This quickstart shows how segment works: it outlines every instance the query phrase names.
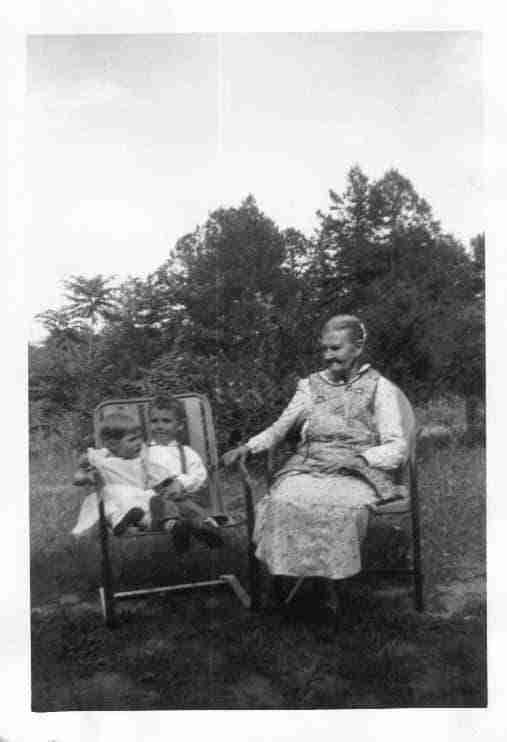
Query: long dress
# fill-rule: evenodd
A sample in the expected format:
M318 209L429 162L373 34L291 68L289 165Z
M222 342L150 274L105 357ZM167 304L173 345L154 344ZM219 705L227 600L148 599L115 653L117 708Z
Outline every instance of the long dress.
M303 438L296 452L279 473L270 491L257 505L254 538L257 544L257 557L266 563L271 574L340 579L356 574L361 568L361 544L366 531L369 505L387 497L395 490L391 473L405 462L408 452L408 441L403 426L396 387L366 364L347 382L332 383L324 372L315 374L300 382L296 395L274 425L248 441L247 445L254 453L267 448L282 439L294 423L303 424ZM339 464L341 458L360 453L366 463L354 470L344 468L337 474L329 475L322 470L328 463Z

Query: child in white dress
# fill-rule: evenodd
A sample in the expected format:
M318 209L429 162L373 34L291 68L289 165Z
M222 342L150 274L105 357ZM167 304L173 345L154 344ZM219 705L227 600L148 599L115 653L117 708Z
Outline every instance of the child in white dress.
M74 485L94 484L101 487L106 517L116 535L120 535L131 525L140 524L149 525L150 500L154 493L145 486L146 475L141 456L144 445L140 426L128 415L117 413L106 417L100 429L100 434L104 447L100 449L91 448L80 458L79 467L74 477ZM89 528L97 520L96 509L92 520L86 518L82 508L78 522L72 533L78 535Z

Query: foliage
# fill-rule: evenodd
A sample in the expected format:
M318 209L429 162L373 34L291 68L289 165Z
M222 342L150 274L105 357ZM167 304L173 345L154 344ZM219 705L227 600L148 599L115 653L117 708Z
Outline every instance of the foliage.
M469 400L469 422L473 424L473 410L484 395L484 234L475 236L468 251L434 220L430 207L406 177L392 169L374 182L357 166L352 167L343 194L331 190L328 212L319 214L320 226L311 239L292 228L282 230L260 210L251 194L237 207L218 207L199 228L180 238L164 263L144 279L132 277L115 287L113 277L72 276L64 284L69 302L59 310L49 310L39 316L49 334L41 346L30 348L30 398L43 427L53 430L61 412L74 412L80 422L76 437L86 434L92 407L104 397L135 394L157 389L202 391L209 395L218 421L220 443L226 446L231 435L244 437L269 423L290 397L298 378L319 367L317 340L320 327L333 313L350 312L360 315L369 329L368 355L371 362L405 389L416 402L444 393L461 394Z
M114 320L116 316L115 311L116 304L114 296L114 289L110 284L114 277L105 277L100 274L91 278L83 276L72 276L63 283L67 292L66 297L69 301L67 311L70 317L88 320L93 330L101 318L105 320Z

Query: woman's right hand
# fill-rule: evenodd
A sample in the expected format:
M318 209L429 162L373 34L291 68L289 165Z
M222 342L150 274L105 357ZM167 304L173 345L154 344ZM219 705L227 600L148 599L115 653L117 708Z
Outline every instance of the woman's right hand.
M246 445L242 445L228 451L223 455L223 462L226 467L232 466L240 459L245 459L249 453L249 449Z

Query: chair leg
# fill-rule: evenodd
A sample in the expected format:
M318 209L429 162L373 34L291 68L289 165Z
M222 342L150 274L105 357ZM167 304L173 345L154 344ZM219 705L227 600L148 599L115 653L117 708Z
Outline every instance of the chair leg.
M344 587L345 580L342 579L333 581L334 598L335 602L334 606L335 612L334 610L333 630L335 634L338 632L341 627L345 610L344 591Z
M419 570L414 572L414 599L415 607L418 612L424 612L423 586L423 575Z
M248 548L249 568L249 583L251 599L251 609L256 611L260 609L261 605L260 588L260 566L256 556L255 555L255 546L251 541Z
M411 466L411 482L412 480L411 495L412 500L411 515L412 538L413 544L413 574L414 596L414 602L416 610L420 612L424 612L423 583L423 578L421 552L421 542L420 523L418 493L416 468L413 463Z
M418 519L416 517L416 525L413 524L413 577L414 601L415 609L419 612L424 612L423 584L423 579L421 553L420 542L420 535Z
M99 506L99 523L102 561L101 565L102 571L102 580L103 584L99 590L101 601L103 614L107 628L113 628L117 625L114 607L114 598L113 577L111 561L109 549L109 538L103 503L101 499Z
M247 522L248 556L249 587L251 598L251 609L256 611L260 609L261 605L260 588L260 565L255 553L256 547L253 539L255 520L252 486L247 475L243 480L245 499Z
M285 599L284 602L285 605L288 605L294 597L301 586L305 578L303 577L299 577L301 578L298 578Z

